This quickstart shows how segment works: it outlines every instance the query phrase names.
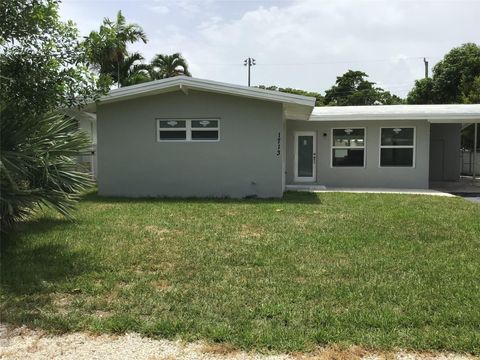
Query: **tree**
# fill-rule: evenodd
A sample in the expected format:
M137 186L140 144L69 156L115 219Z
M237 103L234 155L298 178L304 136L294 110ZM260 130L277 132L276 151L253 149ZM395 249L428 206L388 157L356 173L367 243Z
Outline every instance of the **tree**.
M324 97L319 93L315 92L311 92L299 89L289 88L280 88L274 85L270 86L261 85L257 88L263 89L277 91L299 95L314 97L316 98L315 106L323 106L324 104Z
M191 76L189 71L187 62L180 53L175 53L171 55L161 54L157 54L154 58L151 63L151 75L152 79L161 79L173 77L181 75Z
M58 109L81 105L88 101L96 98L105 90L89 70L80 42L77 30L72 22L60 22L58 12L58 0L19 0L15 1L0 2L3 23L9 25L1 28L1 48L0 52L1 86L0 111L1 122L0 161L0 221L3 232L8 229L17 221L23 218L39 205L48 205L68 216L72 207L80 192L91 184L88 174L77 172L74 166L74 156L81 154L88 144L88 139L78 129L75 121L58 114L51 114Z
M115 21L105 18L102 25L100 27L99 31L92 31L86 39L84 43L85 50L90 62L103 76L110 77L111 81L115 83L120 87L123 81L121 71L121 67L129 55L127 45L138 41L147 42L147 38L142 28L136 24L127 24L126 19L119 10Z
M399 97L388 92L379 87L375 87L375 83L365 80L368 76L365 72L348 70L344 75L338 77L334 86L330 89L326 91L325 100L325 105L330 105L343 106L352 105L399 104L403 102Z
M433 91L437 98L437 103L463 103L465 99L479 94L472 94L476 90L474 84L476 78L480 76L480 46L473 43L468 43L453 49L439 62L435 66L433 72L433 77L434 87Z
M414 88L408 93L407 98L407 103L412 104L433 104L437 101L434 95L434 81L430 78L423 78L425 79L416 80Z
M151 81L150 74L150 66L142 62L144 59L142 55L136 52L128 55L120 64L120 86L128 86L150 81Z
M431 79L416 80L414 88L410 92L407 98L407 102L413 104L437 104L460 103L480 103L480 46L473 43L467 43L448 52L440 62L436 64L433 70Z

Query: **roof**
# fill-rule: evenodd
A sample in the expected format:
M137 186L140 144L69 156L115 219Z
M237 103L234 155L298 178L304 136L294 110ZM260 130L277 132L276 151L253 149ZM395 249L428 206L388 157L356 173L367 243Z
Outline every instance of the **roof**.
M315 107L310 118L311 121L348 121L371 120L426 120L432 123L475 122L480 122L480 104L447 104L443 105L383 105L361 106L335 106Z
M315 98L281 92L219 82L184 76L177 76L175 77L158 80L112 90L107 95L102 97L95 103L90 104L86 107L85 111L96 112L96 103L109 103L174 91L183 91L187 96L189 90L196 90L237 96L280 103L284 105L285 118L292 119L308 120L315 104Z

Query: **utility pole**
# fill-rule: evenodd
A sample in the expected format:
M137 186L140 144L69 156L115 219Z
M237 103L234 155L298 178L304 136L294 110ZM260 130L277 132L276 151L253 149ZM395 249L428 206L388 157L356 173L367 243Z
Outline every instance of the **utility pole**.
M255 59L248 57L250 58L245 59L244 62L244 66L247 66L248 68L248 84L249 88L250 86L251 80L250 82L251 76L251 66L252 66L256 65L255 60Z
M428 64L429 64L426 58L425 57L423 58L425 69L425 78L428 78L429 74L428 76Z

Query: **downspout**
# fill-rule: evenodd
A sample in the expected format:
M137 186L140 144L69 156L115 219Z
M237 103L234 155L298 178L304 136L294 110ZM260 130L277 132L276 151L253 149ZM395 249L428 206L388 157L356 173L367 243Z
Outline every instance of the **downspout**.
M478 133L478 123L477 121L474 125L474 137L473 156L473 160L472 177L472 181L475 181L476 179L476 169L477 153Z

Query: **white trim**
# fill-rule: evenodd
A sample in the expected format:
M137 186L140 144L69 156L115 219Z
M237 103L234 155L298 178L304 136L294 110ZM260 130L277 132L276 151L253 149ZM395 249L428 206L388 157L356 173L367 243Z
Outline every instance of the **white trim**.
M187 143L192 143L219 142L221 138L220 125L220 118L156 118L157 128L157 142L166 143L173 143L178 142ZM160 131L186 131L186 140L172 140L160 139ZM218 131L218 138L210 140L204 139L206 140L198 139L192 139L192 131L210 131ZM202 120L217 121L218 127L202 128L193 128L192 130L191 121ZM179 128L160 128L160 121L169 121L167 120L180 121L185 121L185 127Z
M318 146L317 141L316 131L295 131L294 134L294 182L316 182L317 154L317 150ZM312 177L298 177L298 137L300 136L312 136L313 138L312 169Z
M365 127L332 127L331 129L330 146L330 168L366 168L367 156L366 158L367 148L367 128ZM333 150L336 149L363 149L364 151L364 162L363 166L333 166ZM334 142L333 137L333 131L336 129L363 129L364 131L364 145L362 146L334 146L333 143Z
M416 126L412 126L408 125L407 126L403 125L404 126L386 126L380 127L379 136L379 148L378 167L383 169L384 168L388 169L388 168L392 169L399 168L416 168ZM381 166L381 150L384 148L404 148L413 149L413 153L412 166ZM401 129L412 128L413 130L413 145L382 145L381 141L382 139L382 129L388 129L391 128L403 128Z
M177 76L172 78L163 79L111 90L107 95L99 99L99 102L105 103L125 100L129 98L137 97L146 95L184 89L193 90L197 89L206 91L223 93L285 103L308 106L313 109L316 99L312 97L292 94L269 90L208 80L184 76Z
M310 117L310 121L348 121L379 120L393 121L404 120L412 120L427 121L431 123L445 123L480 122L480 104L439 104L437 105L384 105L362 106L333 106L315 107Z

